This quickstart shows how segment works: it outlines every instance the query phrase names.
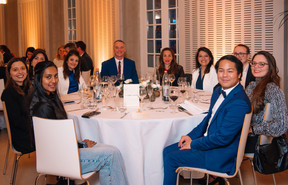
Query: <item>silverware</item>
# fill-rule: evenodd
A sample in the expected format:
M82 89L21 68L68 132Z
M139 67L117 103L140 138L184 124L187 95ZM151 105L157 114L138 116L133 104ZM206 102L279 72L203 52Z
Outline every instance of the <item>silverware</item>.
M167 109L169 107L147 107L152 110L157 109Z
M125 112L124 115L121 116L120 119L124 118L129 112Z
M178 106L178 110L179 112L183 112L189 115L189 116L193 116L193 114L192 114L184 108L182 106Z

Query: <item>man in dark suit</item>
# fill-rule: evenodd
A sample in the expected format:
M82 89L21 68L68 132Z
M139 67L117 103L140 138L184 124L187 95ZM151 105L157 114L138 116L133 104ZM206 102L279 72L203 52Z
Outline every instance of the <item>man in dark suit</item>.
M235 173L238 147L242 128L245 115L251 111L251 107L250 102L241 84L239 83L241 78L243 65L239 59L232 55L226 55L219 59L215 67L216 68L219 84L214 90L211 98L211 102L208 114L197 127L192 130L188 135L181 137L180 141L165 148L163 152L164 166L164 185L171 185L176 183L176 175L175 170L180 166L196 167L231 174Z
M114 55L114 57L102 63L101 76L101 77L106 76L110 76L114 75L118 76L121 74L125 75L124 76L124 80L128 79L132 79L132 83L137 84L139 83L139 81L136 68L135 63L134 61L124 57L126 51L126 47L124 41L120 40L116 40L113 45ZM115 85L119 85L118 81Z
M247 45L241 44L237 44L234 49L233 54L235 56L242 62L243 66L243 70L241 83L244 88L246 88L249 84L251 81L255 81L255 77L252 74L251 70L251 66L249 65L249 61L248 61L250 57L250 49Z
M81 72L85 71L89 71L90 69L90 75L93 75L94 71L94 69L93 62L91 58L86 52L86 45L83 41L79 41L74 44L76 44L76 48L80 56L81 66L80 65Z

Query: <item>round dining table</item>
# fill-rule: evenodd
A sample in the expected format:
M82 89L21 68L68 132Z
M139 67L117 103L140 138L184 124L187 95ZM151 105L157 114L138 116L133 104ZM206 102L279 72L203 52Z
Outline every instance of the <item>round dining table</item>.
M165 147L179 141L182 136L187 134L201 122L205 116L205 111L201 114L193 114L181 112L172 113L169 104L163 102L160 96L155 102L144 101L144 110L139 112L138 108L128 107L126 109L113 107L117 101L124 101L119 98L117 100L113 99L109 103L113 106L105 106L107 102L97 104L97 110L102 113L88 118L83 118L81 115L92 110L88 109L83 109L79 99L79 95L74 93L63 98L62 101L70 102L64 105L69 118L73 118L75 123L77 137L79 141L86 139L93 140L97 142L115 146L120 150L123 158L126 170L128 181L130 185L159 185L163 184L163 161L162 152ZM200 105L208 110L209 104L200 102L195 105ZM93 182L90 184L98 184Z

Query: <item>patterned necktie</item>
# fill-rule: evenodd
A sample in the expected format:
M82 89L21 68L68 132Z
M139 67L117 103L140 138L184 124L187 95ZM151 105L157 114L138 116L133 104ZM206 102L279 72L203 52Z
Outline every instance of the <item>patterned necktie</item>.
M121 61L119 61L118 66L118 76L122 75L121 74Z

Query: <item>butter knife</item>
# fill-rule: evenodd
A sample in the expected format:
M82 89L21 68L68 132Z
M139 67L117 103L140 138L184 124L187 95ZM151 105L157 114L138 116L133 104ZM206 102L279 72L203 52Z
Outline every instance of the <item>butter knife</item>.
M179 112L183 112L189 115L189 116L193 116L193 114L192 114L184 108L182 106L178 106L178 108Z

